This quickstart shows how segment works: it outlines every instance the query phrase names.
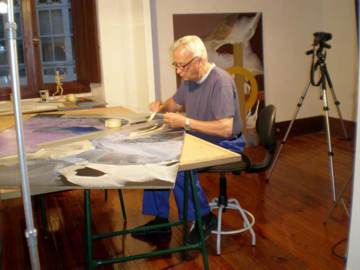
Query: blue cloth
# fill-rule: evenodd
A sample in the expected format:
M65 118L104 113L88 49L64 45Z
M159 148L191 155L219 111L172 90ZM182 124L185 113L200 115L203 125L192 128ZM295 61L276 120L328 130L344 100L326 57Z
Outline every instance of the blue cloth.
M242 153L245 147L246 143L244 137L241 135L232 139L222 141L218 144L222 147L238 153Z
M169 202L170 190L144 190L143 199L143 214L147 215L151 215L164 218L168 218L169 214ZM184 184L185 176L184 172L178 172L176 180L174 189L173 190L176 203L178 210L179 219L182 219L183 215ZM209 213L210 209L207 199L200 185L198 176L195 172L194 178L199 198L200 206L200 211L201 217ZM195 220L195 211L193 201L193 197L191 191L191 186L189 183L188 216L189 221Z

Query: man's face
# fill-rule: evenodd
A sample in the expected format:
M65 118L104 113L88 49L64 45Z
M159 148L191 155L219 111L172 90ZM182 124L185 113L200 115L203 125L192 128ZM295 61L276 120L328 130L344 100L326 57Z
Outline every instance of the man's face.
M173 53L173 60L172 64L175 69L177 74L184 80L198 80L198 73L199 67L198 69L199 63L198 62L199 58L197 57L193 57L192 53L191 53L187 51L182 47L178 47Z

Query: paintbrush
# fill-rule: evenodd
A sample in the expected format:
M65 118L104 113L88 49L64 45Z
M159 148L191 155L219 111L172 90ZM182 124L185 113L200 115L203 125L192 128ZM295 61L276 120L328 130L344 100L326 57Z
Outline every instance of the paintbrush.
M147 122L148 120L148 122L153 120L158 113L163 109L164 105L162 105L160 106L158 111L152 112L152 113L148 119Z
M153 120L157 113L158 112L153 112L150 116L147 121L148 121L148 122Z

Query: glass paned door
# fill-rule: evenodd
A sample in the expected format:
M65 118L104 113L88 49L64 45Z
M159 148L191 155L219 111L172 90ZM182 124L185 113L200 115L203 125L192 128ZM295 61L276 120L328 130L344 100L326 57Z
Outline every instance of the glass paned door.
M55 79L55 72L59 71L62 76L62 81L76 81L77 78L76 73L74 53L72 41L73 36L71 24L71 1L67 0L37 0L36 9L37 19L41 45L41 58L43 83L53 83Z

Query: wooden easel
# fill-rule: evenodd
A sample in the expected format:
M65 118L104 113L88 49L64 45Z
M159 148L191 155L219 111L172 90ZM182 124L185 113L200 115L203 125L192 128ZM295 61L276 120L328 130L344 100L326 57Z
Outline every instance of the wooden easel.
M250 131L247 124L247 116L252 107L253 107L258 99L258 89L257 82L255 78L251 72L243 67L243 47L242 43L234 43L233 46L234 62L234 66L226 70L231 74L235 74L235 82L237 89L238 96L240 109L240 115L242 120L243 126L242 132L246 138L250 138ZM244 87L245 77L249 81L251 88L250 94L246 100L245 95ZM253 142L249 143L253 145Z

